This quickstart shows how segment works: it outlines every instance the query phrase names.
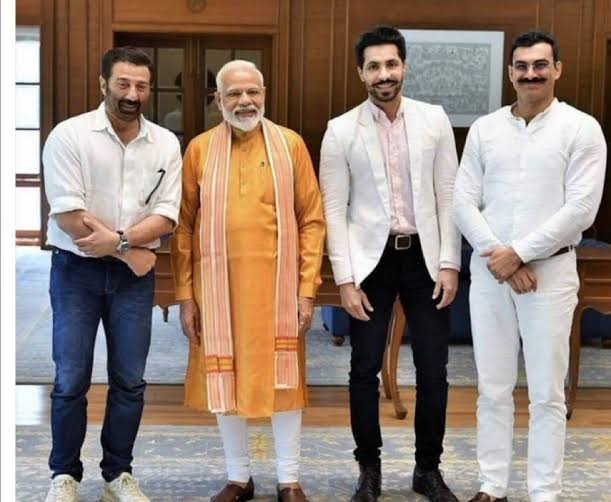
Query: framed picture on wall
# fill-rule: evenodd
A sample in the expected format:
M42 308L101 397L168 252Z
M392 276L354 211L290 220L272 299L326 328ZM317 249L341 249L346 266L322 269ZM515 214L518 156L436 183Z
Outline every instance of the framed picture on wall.
M406 40L408 69L403 88L403 95L434 104L442 105L449 117L453 127L469 127L476 118L498 109L501 105L504 51L504 33L499 31L425 30L416 30L402 29L401 32Z

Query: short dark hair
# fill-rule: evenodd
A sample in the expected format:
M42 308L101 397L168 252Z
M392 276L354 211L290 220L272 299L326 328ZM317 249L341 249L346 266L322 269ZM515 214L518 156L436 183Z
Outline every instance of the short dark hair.
M111 75L113 67L116 63L121 62L129 63L138 66L145 66L149 69L150 75L150 80L152 83L154 76L154 66L152 61L148 54L141 49L130 46L112 48L104 54L101 64L101 75L107 82Z
M362 68L364 63L364 52L367 47L380 45L391 44L396 45L401 61L405 63L406 55L406 46L405 39L397 29L391 26L385 25L378 25L361 34L358 39L355 45L355 51L358 68Z
M513 55L516 49L522 47L531 47L536 44L541 43L546 43L552 47L553 57L553 63L559 61L559 56L560 52L559 45L555 38L549 33L539 30L531 30L517 36L512 45L510 53L510 65L513 60Z

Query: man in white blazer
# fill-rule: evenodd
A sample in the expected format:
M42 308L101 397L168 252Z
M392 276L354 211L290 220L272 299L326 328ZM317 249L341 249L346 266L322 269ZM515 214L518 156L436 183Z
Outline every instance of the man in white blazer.
M443 108L402 97L401 91L406 69L405 41L396 28L380 26L362 34L355 47L359 75L370 97L365 102L329 122L322 144L319 176L327 225L327 247L336 282L339 286L343 305L351 315L351 353L350 390L351 423L356 445L354 452L361 473L352 501L357 502L377 501L381 490L380 449L382 445L379 421L379 373L382 367L387 328L395 299L399 296L409 323L416 374L417 393L415 418L416 462L412 484L414 490L437 502L457 500L445 483L438 468L442 452L448 387L446 376L449 330L448 306L455 298L460 264L461 238L451 219L452 192L458 163L452 128Z

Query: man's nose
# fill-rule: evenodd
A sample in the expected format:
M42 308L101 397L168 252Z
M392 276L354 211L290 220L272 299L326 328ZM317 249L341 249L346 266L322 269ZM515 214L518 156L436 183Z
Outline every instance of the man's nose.
M535 78L537 77L537 73L535 72L534 67L533 65L528 65L527 67L527 71L525 75L526 78L531 79Z
M242 92L239 99L239 104L243 106L250 105L252 102L251 98L249 96L246 92Z
M379 76L380 80L385 80L389 78L390 74L390 72L386 66L382 66L380 70L380 72Z
M135 101L138 100L138 94L135 86L130 86L128 90L128 92L125 98Z

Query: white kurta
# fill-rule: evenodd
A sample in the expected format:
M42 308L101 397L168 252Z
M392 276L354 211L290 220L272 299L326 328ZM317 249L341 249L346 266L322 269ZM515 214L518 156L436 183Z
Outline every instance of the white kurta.
M579 288L574 250L551 258L558 249L579 243L583 231L594 221L601 200L606 161L606 146L600 126L593 118L555 99L551 106L528 123L512 115L510 106L475 121L469 132L455 186L454 213L456 223L472 246L470 304L475 358L478 371L478 458L482 491L496 497L505 497L510 474L514 407L512 393L517 377L517 363L521 336L529 386L530 424L528 455L528 488L531 501L556 501L560 495L566 423L565 414L564 381L568 367L570 328ZM478 256L481 252L501 245L512 246L524 262L530 262L537 277L538 291L522 295L515 294L507 283L499 284L486 268L486 260Z

